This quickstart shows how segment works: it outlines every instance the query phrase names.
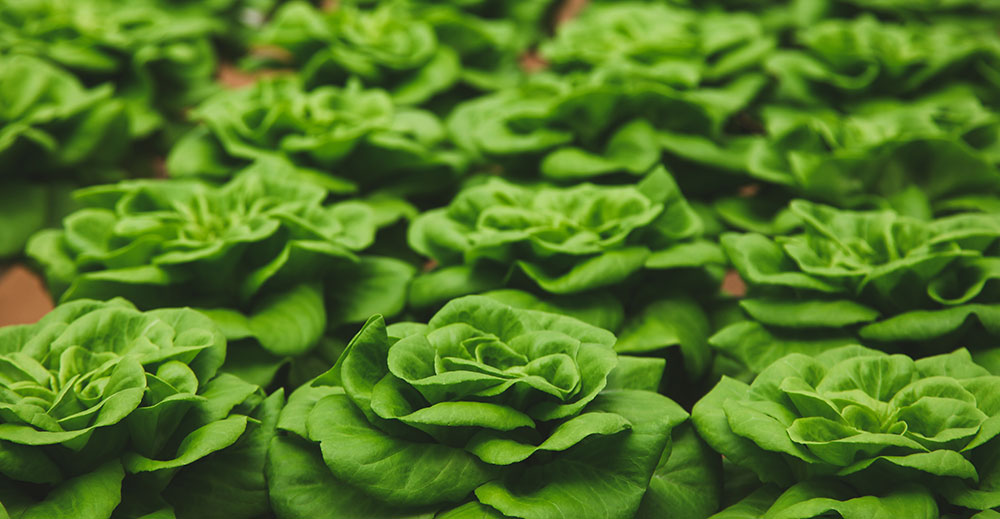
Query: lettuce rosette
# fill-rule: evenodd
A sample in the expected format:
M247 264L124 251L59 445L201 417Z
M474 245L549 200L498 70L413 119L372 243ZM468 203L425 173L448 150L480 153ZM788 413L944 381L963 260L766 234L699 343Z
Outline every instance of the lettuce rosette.
M445 10L462 14L464 19L471 25L490 26L498 29L502 26L507 41L522 51L547 37L553 24L558 22L555 18L556 11L560 8L559 2L555 0L406 0L417 8L422 15L434 18L429 13L438 10Z
M489 289L502 288L515 273L522 275L538 290L552 294L574 294L607 287L624 281L641 270L703 265L714 260L721 262L721 253L710 243L699 240L701 222L666 171L661 168L638 185L610 186L583 184L565 188L543 185L520 185L496 178L462 190L448 206L423 213L410 225L409 240L412 248L435 262L436 268L415 281L410 302L418 307L440 302L456 296Z
M610 332L564 316L509 307L486 297L472 296L452 300L426 324L399 323L387 327L380 316L371 317L331 370L295 391L278 422L282 434L271 442L267 475L272 505L278 518L419 517L504 517L537 518L599 515L603 517L662 517L666 512L705 516L719 504L690 499L677 489L696 480L713 489L718 460L698 447L699 440L680 428L688 416L681 407L655 391L664 366L662 360L618 357L612 348L615 338ZM675 453L685 462L672 460Z
M144 309L181 305L199 307L221 326L232 345L226 369L265 386L288 358L301 357L314 349L328 328L365 320L372 312L395 313L402 308L412 267L397 259L356 254L372 245L378 222L375 210L359 200L326 205L327 192L312 183L247 172L219 188L186 180L125 182L80 190L76 197L85 207L64 219L64 229L43 231L32 238L27 252L42 268L53 292L65 301L83 298L104 299L122 295Z
M4 0L0 3L0 54L27 54L46 59L72 72L89 84L112 83L116 94L125 104L129 120L129 129L132 137L145 137L164 126L165 122L178 119L182 109L202 99L216 89L214 82L217 55L210 39L223 30L223 24L210 16L184 9L171 9L154 0L140 0L123 3L110 0L81 0L70 2L59 0L43 0L28 2Z
M179 141L167 159L167 168L172 176L226 179L244 167L263 161L278 174L310 179L336 193L347 193L379 191L400 194L446 190L464 168L465 158L449 146L443 124L430 112L396 106L384 90L363 89L358 82L350 82L344 89L328 85L307 91L296 78L285 77L261 80L246 88L221 93L192 110L191 117L203 124Z
M737 227L770 234L787 230L787 225L775 225L790 197L798 196L848 209L890 208L905 215L925 219L938 215L971 210L990 212L1000 211L996 198L1000 191L1000 119L967 88L953 87L910 101L880 99L856 104L842 112L827 108L804 109L786 105L771 105L762 109L762 120L768 136L758 138L749 151L747 165L750 176L765 182L757 196L749 198L731 197L715 201L715 207L726 222Z
M0 381L0 455L0 511L4 517L68 517L91 519L154 517L175 518L235 517L249 519L268 512L268 503L263 471L265 447L271 438L284 397L280 391L267 398L260 388L230 375L216 374L226 355L226 340L210 319L190 309L160 309L143 313L121 298L106 302L83 300L62 304L35 324L0 328L0 360L4 375Z
M461 83L484 91L518 83L522 75L517 61L529 43L519 34L515 21L483 19L447 4L424 5L398 1L378 3L368 10L348 1L325 13L302 1L284 4L256 38L258 44L283 49L289 53L292 64L300 68L305 83L310 86L343 84L350 78L358 78L365 86L385 89L395 102L402 105L419 105L441 101L447 105L455 101Z
M554 181L575 182L610 175L622 177L641 176L658 164L665 153L668 166L680 173L703 173L707 170L742 174L746 168L746 154L752 141L747 137L727 131L727 123L758 96L767 81L761 75L746 74L719 86L681 92L661 82L631 77L609 68L566 75L536 74L519 87L506 89L459 104L448 118L447 125L454 142L483 164L500 164L508 174L540 175Z
M726 377L692 409L692 422L707 443L732 463L754 472L761 481L785 489L796 483L780 508L799 509L800 516L788 511L755 517L812 518L829 511L840 511L844 517L871 517L873 509L921 511L912 517L938 517L931 493L941 496L941 502L966 511L961 517L1000 506L1000 398L1000 378L975 363L966 349L918 360L853 345L829 350L815 356L791 354L772 363L748 384ZM828 483L818 483L815 478L827 478ZM867 514L859 515L868 501Z
M129 142L128 124L123 104L112 97L112 89L109 85L88 89L69 73L41 60L26 56L3 56L0 51L0 218L4 222L0 229L0 258L19 254L32 233L62 217L72 206L65 195L75 186L120 178L124 174L119 170Z
M453 49L457 53L461 66L459 78L460 86L465 86L445 101L455 102L468 96L469 88L479 91L490 91L514 86L522 81L525 76L521 60L539 36L539 25L508 18L484 18L463 10L452 2L429 2L424 4L413 2L415 14L433 27L440 45ZM449 110L450 104L442 103L440 109Z
M766 32L759 19L747 13L704 12L662 4L629 2L616 2L612 4L595 4L585 9L580 16L560 26L555 37L540 46L540 55L557 71L591 70L596 68L611 69L625 77L633 77L659 82L680 89L689 89L718 82L751 71L760 70L763 60L776 46L775 38Z
M287 0L156 0L157 4L170 11L183 11L193 17L200 17L212 20L215 24L222 23L222 30L213 34L213 38L220 49L220 53L226 55L236 52L245 52L256 34L268 18L272 16L276 5L282 5Z
M435 0L408 0L412 3L417 5L434 3L448 6L483 18L492 19L504 18L511 19L526 25L536 25L541 29L547 11L555 3L551 0L445 0L441 1ZM355 0L361 2L365 0Z
M702 237L702 224L667 172L660 168L637 185L613 186L582 184L567 188L542 185L519 185L495 178L460 192L448 207L425 212L412 223L409 232L410 247L432 260L430 268L413 280L409 301L413 309L436 306L453 297L481 292L513 306L570 315L619 333L616 349L623 353L653 353L679 346L687 374L698 379L705 371L711 355L707 340L711 328L703 309L718 289L724 257L716 244ZM689 294L709 294L708 298L693 297Z
M261 31L256 40L261 45L276 46L289 52L294 66L299 67L306 86L343 85L352 77L359 78L367 87L382 88L390 94L394 102L404 105L420 104L452 88L459 79L461 66L457 52L439 43L433 26L410 13L408 4L398 2L382 2L369 11L346 2L324 12L303 1L294 1L281 6L272 19Z
M844 211L800 200L792 203L790 209L805 225L801 232L771 238L755 233L722 235L722 245L736 269L749 286L748 297L739 303L748 317L721 330L711 340L713 345L757 372L784 355L793 352L814 355L832 347L860 342L891 351L902 351L915 357L968 347L981 362L1000 373L995 345L999 334L1000 222L995 214L967 213L926 221L903 217L891 211Z
M848 100L885 96L909 96L955 80L970 82L985 90L986 96L1000 84L1000 36L996 35L997 23L992 19L964 18L960 21L935 20L932 24L882 22L870 15L849 19L826 19L798 29L795 39L800 49L778 51L767 60L766 68L778 78L775 99L803 104L823 106Z

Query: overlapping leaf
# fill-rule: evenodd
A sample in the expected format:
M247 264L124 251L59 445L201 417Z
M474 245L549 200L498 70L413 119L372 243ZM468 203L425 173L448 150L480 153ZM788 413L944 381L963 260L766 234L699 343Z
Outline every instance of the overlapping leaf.
M749 140L726 135L723 128L729 118L750 103L767 81L760 75L745 75L719 86L681 92L659 82L646 80L613 70L599 70L559 77L540 73L518 88L504 90L459 105L448 119L448 126L455 143L481 160L499 162L512 175L533 175L535 171L555 181L573 182L610 174L642 175L655 167L664 151L677 159L727 171L744 171Z
M686 419L686 413L670 400L636 384L641 379L658 383L663 361L634 362L615 356L612 333L557 314L516 309L485 297L471 296L451 301L425 325L386 328L382 317L374 316L356 336L332 370L294 392L278 424L289 435L272 443L269 479L278 517L297 517L308 510L328 518L358 515L359 509L375 515L431 514L443 510L443 517L552 517L599 512L605 517L630 517L671 498L669 481L674 480L668 445L670 430ZM281 461L292 452L303 458L301 473ZM659 464L663 469L664 484L649 484ZM645 505L644 494L665 492ZM328 481L327 485L304 485L305 480ZM319 511L309 506L321 501L329 508ZM696 457L687 463L711 464Z
M0 329L0 361L4 373L0 406L0 450L5 461L1 472L3 509L13 517L137 517L149 512L169 513L178 518L217 515L224 509L207 506L194 511L186 502L208 498L207 488L190 488L181 495L173 494L173 484L183 484L191 470L214 479L241 478L246 484L226 490L228 498L242 501L238 507L224 506L230 517L256 517L268 509L262 475L265 452L241 451L245 443L270 439L283 396L279 393L266 398L258 387L226 374L215 376L226 355L226 340L210 320L190 309L160 309L143 314L121 298L105 303L85 299L60 306L36 324ZM240 464L227 466L212 463L213 457L240 451Z
M173 150L168 159L167 168L173 176L200 176L212 178L227 178L244 166L265 160L264 171L273 170L275 175L308 178L336 192L372 191L376 190L400 193L442 190L463 170L464 157L448 147L443 128L437 118L425 111L397 107L384 90L364 89L355 81L342 88L326 86L306 91L295 78L265 79L243 89L221 93L193 110L193 117L205 124L187 135Z
M759 234L730 234L722 237L723 246L739 273L751 287L750 298L740 303L750 320L731 325L714 336L711 342L757 371L789 352L816 354L829 347L863 341L920 356L959 347L992 348L998 329L992 309L998 303L994 267L999 229L995 214L968 213L924 221L903 217L891 211L845 211L797 200L790 207L805 225L803 232L771 239Z
M345 289L364 295L365 288L392 279L391 289L370 295L369 300L350 302L392 314L401 308L412 267L394 259L356 256L354 252L368 247L374 239L376 219L374 210L360 201L325 205L327 191L307 181L285 180L249 172L218 188L191 181L131 181L79 191L78 197L87 207L65 218L65 229L44 231L33 238L28 252L44 269L51 287L64 300L126 296L145 309L181 304L204 308L231 339L253 338L269 353L260 361L271 367L270 374L280 365L277 358L302 355L314 346L329 325L326 301ZM229 362L238 364L249 361L235 348ZM335 307L335 316L351 319L349 313ZM266 381L269 377L253 376L253 380Z
M217 88L213 81L217 55L210 38L222 33L225 25L203 11L169 8L155 0L142 0L126 4L105 0L84 0L78 1L46 0L29 2L7 1L0 4L0 54L30 54L49 60L89 81L113 85L115 93L126 105L131 136L145 136L162 127L167 120L176 119L181 109L200 100Z
M415 221L410 230L410 243L413 248L438 262L439 268L421 280L412 297L414 304L426 304L464 293L502 287L513 268L519 271L545 292L560 294L578 293L619 283L644 268L668 268L677 266L670 258L687 247L700 233L700 222L666 172L660 169L637 187L627 186L618 187L583 184L568 188L521 186L497 179L462 191L448 207L426 212ZM711 261L711 257L686 257L698 266ZM436 280L453 278L469 280L458 286Z
M936 507L926 498L927 490L941 494L948 503L975 510L988 510L1000 505L995 460L1000 430L996 394L1000 379L973 362L967 350L916 360L904 355L890 355L855 345L829 350L814 356L791 354L771 363L749 385L726 377L693 408L692 420L705 441L732 462L755 472L761 481L785 487L817 477L832 477L869 497L839 503L820 496L782 497L790 508L814 511L798 516L789 511L776 514L777 502L764 517L812 517L833 509L852 517L870 513L871 506L888 506L891 501L902 499L891 507L920 505L921 516L936 517ZM894 487L906 482L925 485L917 496L893 498ZM794 487L811 494L822 487Z
M0 200L0 213L5 223L0 228L0 258L20 253L29 235L66 212L63 193L73 186L118 178L123 174L117 169L129 142L128 124L122 102L112 98L112 90L108 85L88 90L69 73L45 62L29 56L5 56L0 53Z

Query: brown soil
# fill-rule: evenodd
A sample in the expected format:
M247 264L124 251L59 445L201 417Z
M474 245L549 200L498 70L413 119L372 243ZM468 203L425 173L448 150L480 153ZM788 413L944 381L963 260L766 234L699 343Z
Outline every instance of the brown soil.
M15 265L0 273L0 326L15 324L21 324L34 323L54 307L52 300L39 277L22 265Z

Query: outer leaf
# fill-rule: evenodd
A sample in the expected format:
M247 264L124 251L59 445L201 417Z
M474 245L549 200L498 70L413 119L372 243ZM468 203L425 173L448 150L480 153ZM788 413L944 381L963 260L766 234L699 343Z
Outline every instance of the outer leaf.
M756 373L762 371L770 364L788 354L799 353L814 355L839 347L856 343L856 339L849 334L815 332L799 334L778 329L771 329L751 320L732 324L719 331L709 339L710 344L737 359Z
M406 302L409 282L415 272L414 268L403 261L380 257L363 257L357 267L357 272L351 272L350 278L327 288L328 301L330 308L330 322L335 323L344 323L361 322L374 314L392 316L400 312L404 307Z
M263 347L273 354L279 356L293 356L302 354L314 346L326 328L326 313L321 290L315 285L304 284L293 288L289 291L262 299L255 308L248 322L249 328L258 339Z
M165 497L173 504L177 519L192 518L247 518L256 517L271 509L267 497L267 482L264 475L265 462L268 447L275 434L275 426L284 399L282 391L278 391L271 395L255 410L254 415L262 423L248 425L249 431L232 447L212 454L198 463L181 470L172 480Z
M421 512L411 507L403 509L389 506L370 497L333 476L323 461L318 449L289 437L276 437L271 441L266 468L271 504L277 519L295 519L305 517L320 519L367 519L379 517L397 517L401 519L429 519L435 516L432 512Z
M458 502L477 487L493 477L491 469L461 450L438 444L416 443L390 436L370 425L345 396L331 395L318 402L309 415L307 427L310 438L320 442L324 460L334 476L389 504L414 507L443 502Z
M565 273L551 273L536 264L522 261L517 263L522 271L542 288L555 294L564 294L580 292L619 283L641 268L649 254L648 249L637 247L607 252L578 264Z
M738 401L744 399L749 389L747 385L724 376L721 381L709 393L696 403L692 411L692 421L700 436L715 450L737 465L753 470L763 482L776 482L780 484L786 484L792 481L791 469L781 455L761 450L753 442L734 433L730 427L729 421L723 408L726 401Z
M92 472L68 480L52 491L42 503L28 507L22 510L8 510L16 517L26 519L50 519L56 517L71 517L83 519L107 519L121 501L121 485L125 474L118 460L108 461Z
M234 415L220 421L209 424L193 432L184 439L178 448L178 456L171 460L154 460L133 454L127 455L124 460L125 467L131 473L148 472L181 467L187 465L212 453L228 447L237 441L246 429L247 425L247 416Z
M719 509L722 495L722 469L720 457L698 437L693 427L688 422L671 431L672 445L663 454L654 474L636 517L638 519L648 518L673 517L679 519L702 519Z
M850 300L822 301L772 299L743 299L739 304L751 317L765 324L793 328L803 328L820 327L839 328L861 323L874 321L879 315L878 311Z
M632 517L636 512L672 428L687 418L687 414L678 406L664 397L648 392L624 391L606 391L593 402L590 409L621 414L634 425L630 433L603 438L582 444L552 461L529 469L515 480L488 483L475 490L480 501L508 515L527 518L559 518L597 514L603 517Z
M686 370L694 379L703 375L708 366L711 354L708 346L709 324L704 312L695 301L687 297L681 296L657 300L644 307L641 312L627 322L619 333L619 339L615 346L616 350L623 353L646 353L677 345L681 348Z
M937 504L929 490L921 486L905 487L882 496L863 496L850 499L842 499L827 497L832 494L831 487L836 487L829 482L810 482L797 485L781 495L762 518L767 519L810 519L836 512L845 519L888 518L903 516L921 519L934 519L939 517Z

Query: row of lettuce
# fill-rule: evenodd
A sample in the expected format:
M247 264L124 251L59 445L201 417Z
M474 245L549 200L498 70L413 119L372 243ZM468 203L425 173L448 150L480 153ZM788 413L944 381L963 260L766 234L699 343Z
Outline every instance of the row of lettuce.
M994 1L796 0L785 2L590 2L578 16L551 29L567 12L551 1L261 2L0 0L0 257L26 254L61 304L38 324L0 328L0 517L147 518L593 517L714 519L843 517L1000 518L1000 100L1000 4ZM219 87L220 62L254 80L238 90ZM717 288L734 270L748 287L738 300ZM158 167L171 178L146 179Z

